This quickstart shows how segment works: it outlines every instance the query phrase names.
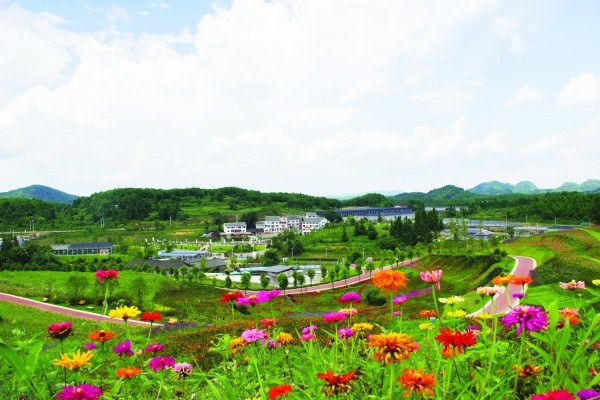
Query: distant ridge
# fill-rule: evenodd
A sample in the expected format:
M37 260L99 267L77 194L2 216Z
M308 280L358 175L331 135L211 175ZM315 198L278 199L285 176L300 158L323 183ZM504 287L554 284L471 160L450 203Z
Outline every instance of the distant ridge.
M553 189L539 189L532 183L528 181L523 181L514 185L497 181L483 182L468 190L468 192L479 194L493 195L517 193L526 194L532 194L548 192L574 191L577 192L595 192L600 190L600 180L596 180L590 179L580 184L573 182L566 182L557 188Z
M47 202L54 202L58 203L71 204L78 196L66 193L53 188L41 185L32 185L30 186L0 193L0 198L22 198L35 199Z

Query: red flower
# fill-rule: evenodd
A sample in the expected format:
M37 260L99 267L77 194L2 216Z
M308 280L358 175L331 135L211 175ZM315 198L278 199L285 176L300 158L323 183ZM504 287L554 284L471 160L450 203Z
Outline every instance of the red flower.
M270 328L274 326L276 322L276 319L274 318L263 318L260 320L260 324L265 328Z
M358 377L355 372L352 370L345 374L334 374L330 369L325 373L317 373L317 378L325 380L328 384L328 386L324 386L322 390L326 396L330 396L339 394L343 393L347 393L351 391L352 387L349 383L353 380L358 379Z
M224 304L232 301L236 301L239 298L245 297L241 291L236 291L238 292L231 292L225 293L221 295L220 303Z
M276 386L274 387L269 390L269 399L273 400L278 398L287 396L287 393L291 393L293 390L291 385L287 384L282 384L284 385Z
M143 321L150 322L154 322L159 321L163 319L161 313L158 311L154 311L152 312L145 312L141 315L140 320Z
M476 344L476 338L472 330L464 333L457 330L453 332L450 328L442 328L439 335L434 338L444 346L442 353L445 357L448 357L462 353L466 348Z
M110 269L112 270L97 270L95 274L96 277L99 283L104 283L102 282L106 279L117 279L118 277L118 271L114 270Z

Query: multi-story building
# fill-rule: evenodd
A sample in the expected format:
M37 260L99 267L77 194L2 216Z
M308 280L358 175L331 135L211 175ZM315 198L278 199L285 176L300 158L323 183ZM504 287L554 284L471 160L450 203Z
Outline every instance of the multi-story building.
M235 222L231 223L224 223L223 228L223 233L226 235L245 235L246 233L246 222Z
M303 216L297 216L293 215L285 216L266 216L264 220L257 221L256 226L257 229L262 229L264 233L279 233L289 229L295 229L304 234L312 232L313 230L322 228L328 221L326 218L319 216L315 213L307 213Z

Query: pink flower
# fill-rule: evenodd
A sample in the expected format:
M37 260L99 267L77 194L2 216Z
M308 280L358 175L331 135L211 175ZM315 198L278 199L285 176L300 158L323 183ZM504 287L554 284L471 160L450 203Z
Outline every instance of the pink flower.
M545 393L533 395L530 400L575 400L575 397L565 389L560 389L562 390L558 390L550 391Z
M308 326L303 328L301 332L303 334L311 333L316 330L318 330L318 327L315 325L310 325Z
M86 384L80 384L82 385L69 386L65 386L60 393L56 394L53 398L64 400L98 400L102 395L102 390L98 387Z
M401 316L402 314L402 312L398 311L393 311L392 314L392 316L397 317Z
M256 341L259 340L265 339L267 337L266 333L262 330L253 328L242 332L241 336L247 343L251 343Z
M309 341L315 338L316 336L312 333L305 333L301 335L300 338L301 341Z
M131 343L129 339L128 339L123 342L116 345L112 351L120 357L124 356L122 355L128 356L132 356L135 354L134 353L131 349Z
M106 279L117 279L118 277L118 271L114 270L97 270L95 274L96 277L99 283L104 283L102 282Z
M420 278L425 282L433 284L435 284L435 288L440 291L440 282L442 275L442 270L440 269L441 270L424 271L419 274Z
M61 322L55 323L49 325L47 329L48 333L51 338L56 339L62 340L71 335L72 334L73 326L71 322Z
M361 301L361 297L359 293L355 292L349 292L342 295L339 300L340 303L358 303Z
M572 290L585 289L585 282L572 280L573 281L571 281L567 283L559 282L560 289L561 288L567 290Z
M188 377L191 373L193 369L193 366L189 363L175 363L173 366L173 371L177 374L180 379L184 379Z
M324 322L336 322L343 321L346 319L346 315L342 312L329 312L331 313L326 313L323 317Z
M160 356L154 358L150 360L148 366L155 372L156 372L162 369L166 369L174 366L176 360L172 357L166 356Z
M500 286L496 285L494 286L490 286L478 287L476 291L478 293L477 294L481 295L494 296L498 294L504 294L506 290L506 286Z
M346 327L343 327L338 329L338 337L341 339L345 339L354 336L355 332L351 329Z
M398 296L394 298L393 298L392 302L397 305L401 305L405 303L408 299L408 297L404 295L400 295L402 296Z
M152 343L154 344L149 344L149 345L145 347L144 351L148 353L156 353L160 351L164 350L164 344L158 343Z
M524 328L526 331L540 331L544 329L548 326L548 317L546 312L542 308L538 307L524 305L515 307L509 311L510 312L499 320L505 324L505 329L509 329L510 326L517 325L517 336L520 336Z

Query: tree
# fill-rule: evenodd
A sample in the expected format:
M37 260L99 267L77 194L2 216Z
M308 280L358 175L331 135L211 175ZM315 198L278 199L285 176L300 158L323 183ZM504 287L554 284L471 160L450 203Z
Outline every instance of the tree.
M373 261L369 261L366 265L366 268L369 273L370 277L370 279L375 268L375 263Z
M251 282L251 274L246 272L241 275L241 283L244 289L244 291L245 295L249 287Z
M193 277L194 276L196 283L198 283L198 276L200 272L200 268L198 266L194 265L191 269L191 273Z
M283 291L285 295L285 290L288 286L289 285L289 281L287 276L285 273L281 273L277 275L277 279L279 287L283 290Z
M131 284L130 289L134 296L137 302L138 307L142 307L144 299L148 294L149 290L148 286L146 282L142 277L138 276L133 280Z
M298 271L296 279L301 289L305 282L305 277L303 273Z
M321 279L323 280L327 277L328 271L327 267L323 265L322 264L320 268L321 274Z
M67 280L66 285L70 292L70 297L69 301L74 304L84 296L85 289L88 285L88 280L85 276L79 275L71 275Z
M349 240L349 238L346 231L346 224L342 225L342 232L341 241L344 242L348 242Z
M260 283L262 288L265 289L269 286L270 282L270 280L266 274L264 273L262 273L260 277Z
M180 273L182 277L182 280L185 280L185 278L189 271L189 268L186 266L181 266L179 269Z
M347 285L347 280L349 277L349 268L348 268L345 266L340 269L340 274L343 279L344 279L345 283L346 287Z
M267 249L263 255L264 263L267 266L273 266L278 264L280 259L278 254L276 250L272 249Z
M227 289L231 289L233 285L233 282L230 276L228 274L225 279L225 286Z
M362 268L361 264L357 262L355 265L355 270L360 282L360 276L362 273Z
M308 275L310 281L310 285L312 286L312 282L315 275L316 274L314 269L313 268L309 268L307 271L307 275Z

